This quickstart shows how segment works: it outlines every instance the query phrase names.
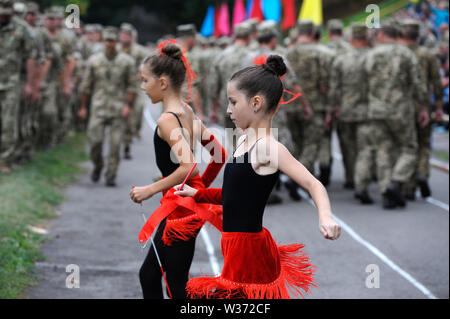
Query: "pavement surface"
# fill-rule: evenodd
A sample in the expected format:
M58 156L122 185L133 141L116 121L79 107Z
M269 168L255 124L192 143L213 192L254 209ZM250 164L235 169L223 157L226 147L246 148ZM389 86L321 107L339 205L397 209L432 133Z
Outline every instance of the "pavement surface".
M286 191L282 191L283 203L275 206L267 206L263 225L270 230L275 240L280 244L303 243L313 263L318 268L315 278L318 285L307 298L319 299L338 298L374 299L385 298L449 298L449 178L447 172L432 168L430 183L433 195L426 200L419 198L402 209L391 211L383 210L376 185L372 185L371 190L376 202L370 206L361 206L353 197L353 192L343 189L343 169L337 147L333 164L332 181L328 189L334 215L343 228L342 236L336 241L325 240L319 232L317 212L307 197L300 202L290 200ZM42 246L42 251L47 257L46 261L36 263L39 283L24 293L29 298L142 298L137 274L149 247L142 249L136 237L143 224L142 212L148 217L158 206L161 195L157 195L146 201L142 207L131 202L128 195L132 185L140 186L150 184L158 171L155 163L153 143L153 128L161 110L160 106L148 104L144 121L141 139L133 144L131 161L122 160L119 170L116 188L105 188L103 177L98 184L93 184L89 177L92 167L90 162L84 163L85 172L79 176L79 180L65 189L65 202L57 208L61 216L53 220L48 230L49 241ZM197 239L194 260L190 272L193 277L203 274L213 275L219 273L222 266L219 232L209 225L203 228ZM67 288L67 278L74 274L69 265L76 265L79 270L79 288ZM439 139L439 148L448 149L448 134L447 140ZM212 186L221 187L223 170ZM199 164L201 171L206 165Z

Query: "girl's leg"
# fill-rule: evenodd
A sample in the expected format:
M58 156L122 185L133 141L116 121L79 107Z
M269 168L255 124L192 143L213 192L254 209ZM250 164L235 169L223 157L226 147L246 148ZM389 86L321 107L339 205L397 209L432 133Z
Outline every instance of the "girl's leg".
M140 282L142 289L144 299L163 299L161 280L162 275L154 249L151 244L146 258L140 269L139 274ZM158 228L156 234L154 238L154 242L159 255L163 260L164 251L166 247L163 243L162 238L163 230L166 222L162 222Z
M189 278L189 270L194 256L196 236L187 241L179 241L175 242L170 246L166 246L166 252L164 265L166 272L168 284L173 298L176 299L186 299L186 285Z

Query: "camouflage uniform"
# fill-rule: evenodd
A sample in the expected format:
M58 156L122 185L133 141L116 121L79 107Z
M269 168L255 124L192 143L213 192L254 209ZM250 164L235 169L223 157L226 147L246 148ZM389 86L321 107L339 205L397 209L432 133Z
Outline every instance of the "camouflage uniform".
M135 93L137 85L136 78L135 62L129 55L119 52L114 57L110 59L102 52L91 56L87 63L86 68L81 86L82 93L91 96L91 108L88 126L88 136L90 144L90 156L96 170L100 171L103 167L103 163L102 148L104 139L105 127L110 126L109 139L109 151L107 163L106 180L111 181L115 180L120 159L120 147L123 137L123 133L125 126L125 121L121 115L122 110L127 101L127 93ZM104 38L111 38L117 40L117 33L110 28L105 28L104 34Z
M429 51L429 49L416 44L412 44L407 46L415 55L418 61L426 83L428 95L427 106L431 104L431 92L434 96L436 107L442 107L443 99L443 89L439 69L438 61L435 55ZM413 175L406 187L406 192L409 197L413 197L418 180L426 181L429 177L429 162L431 151L431 123L422 128L416 121L416 126L418 145L418 161ZM409 28L417 31L418 34L419 23L413 20L414 21L405 21L403 27L405 30ZM417 101L414 101L416 119L421 106Z
M310 172L314 173L314 163L318 156L321 141L325 133L325 113L331 109L323 101L324 88L327 86L325 81L328 77L327 60L328 58L318 46L318 45L312 42L296 43L294 46L288 49L287 58L291 65L299 84L302 89L304 97L308 102L311 107L313 113L311 118L307 121L303 120L300 108L295 104L286 108L288 115L288 124L292 134L296 149L296 155L299 156L299 160ZM300 22L299 27L312 33L313 29L312 21L304 20Z
M327 180L329 179L330 169L332 160L331 151L331 140L333 129L337 126L337 133L339 137L339 140L341 143L342 137L340 133L339 124L333 119L330 128L326 132L320 146L319 157L321 171L321 175L328 175L324 178ZM342 38L337 39L333 39L328 41L325 46L328 48L331 55L330 68L335 58L343 54L352 49L352 46ZM338 31L342 32L343 28L343 24L341 20L336 19L332 19L327 22L327 29L329 33L334 31ZM346 176L346 181L353 184L353 177L349 178L349 173ZM344 153L341 144L341 149L342 155L345 161L347 154ZM328 86L332 85L331 84L331 80L328 81ZM325 102L329 104L328 100Z
M133 136L138 136L141 128L142 118L145 102L145 95L140 88L140 83L138 80L136 90L136 94L130 115L127 120L126 129L124 135L124 142L126 153L131 144ZM148 55L147 49L135 42L133 42L130 47L126 48L120 45L118 50L129 55L134 59L135 63L135 68L137 72L136 77L138 77L139 69L140 66L143 61ZM121 31L128 32L132 36L136 34L136 30L132 25L125 23L121 25Z
M214 58L219 54L220 54L221 50L218 46L213 45L215 42L214 38L209 39L211 46L203 51L200 58L200 63L197 76L198 74L201 85L200 93L202 102L202 109L204 116L208 118L211 107L211 95L208 90L207 86L209 75L208 70L209 72L210 67L213 63Z
M21 92L20 93L21 70L22 65L32 54L33 39L27 28L15 19L12 19L9 23L0 27L0 67L1 71L0 76L0 161L0 167L9 167L12 163L18 137L18 115ZM6 0L0 1L0 13L5 14L12 14L12 1Z
M356 190L362 192L366 192L371 179L371 168L373 161L373 142L371 142L371 126L367 117L368 108L367 93L367 75L365 71L365 57L367 50L366 48L356 49L352 49L334 59L330 77L330 86L329 93L330 101L333 106L338 106L339 112L339 137L347 181L354 181Z
M26 61L23 61L21 69L21 80L20 89L21 95L18 114L18 141L15 152L15 157L17 161L24 159L30 159L33 145L32 118L32 113L36 106L30 99L25 96L24 92L26 84L29 83L28 76L36 76L33 74L27 74L27 68ZM25 27L32 38L32 49L30 59L32 59L35 66L35 72L37 72L39 67L43 61L43 45L42 40L35 28L31 27L27 22L16 16L13 17L17 22ZM30 84L34 85L35 79L31 79Z
M369 107L369 117L372 121L374 138L377 149L377 155L376 159L379 190L384 195L393 182L401 184L407 182L413 174L417 159L417 141L416 137L413 98L417 98L421 105L426 105L426 89L417 59L411 51L404 46L394 43L383 43L370 50L367 55L366 64L366 70L369 80L369 93L368 97ZM394 162L391 157L394 147L399 150L399 156Z

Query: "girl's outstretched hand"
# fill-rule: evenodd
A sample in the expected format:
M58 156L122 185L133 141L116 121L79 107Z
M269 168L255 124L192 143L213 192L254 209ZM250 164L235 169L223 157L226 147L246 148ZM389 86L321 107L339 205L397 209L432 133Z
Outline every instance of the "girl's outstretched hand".
M146 200L153 196L153 194L150 187L148 186L141 187L137 187L133 186L130 192L130 196L131 200L135 202L140 204L144 200Z
M327 219L319 220L319 229L320 231L326 239L335 240L340 237L341 231L341 226L334 221L333 218L325 218Z
M175 191L174 194L177 195L184 197L192 197L196 194L198 190L187 185L186 184L184 185L182 190L180 190L181 184L174 186Z

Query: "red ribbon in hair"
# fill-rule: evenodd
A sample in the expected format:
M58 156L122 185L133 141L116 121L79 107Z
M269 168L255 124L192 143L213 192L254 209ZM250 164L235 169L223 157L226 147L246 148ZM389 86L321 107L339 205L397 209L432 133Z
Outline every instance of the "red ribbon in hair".
M188 60L185 55L186 51L182 48L182 54L181 59L186 69L186 74L188 81L188 92L187 96L186 103L189 103L190 96L193 85L193 80L194 82L197 78L197 77ZM166 44L170 43L174 44L178 44L177 43L176 39L170 39L164 41L159 44L158 45L158 49L159 55L165 56L166 55L163 51L164 48Z
M283 92L287 93L292 95L293 97L287 101L284 101L282 97L281 98L277 109L273 116L275 116L281 106L282 105L287 104L291 102L301 96L301 93L294 93L284 89ZM267 55L263 54L263 55L256 57L253 60L254 64L258 65L262 65L266 63L267 61ZM280 78L283 82L284 80L284 76L281 76Z

